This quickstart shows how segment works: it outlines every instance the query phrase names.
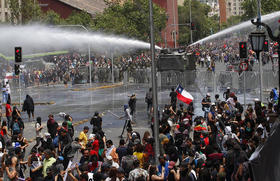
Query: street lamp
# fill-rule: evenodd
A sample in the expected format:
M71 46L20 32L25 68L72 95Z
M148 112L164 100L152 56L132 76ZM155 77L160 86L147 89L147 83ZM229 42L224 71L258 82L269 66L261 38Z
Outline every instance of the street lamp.
M91 78L92 79L91 67L91 63L90 56L91 58L90 46L90 42L88 42L88 54L89 68L89 77L90 75L89 80L90 78L89 83L91 89L91 80L92 82ZM87 31L88 34L89 32L89 31L85 26L81 25L56 25L59 27L80 27Z
M279 34L276 36L273 35L272 30L268 25L262 22L257 21L255 22L253 18L251 21L251 23L257 26L261 26L265 27L269 36L271 40L276 41L278 44L278 50L277 48L278 56L278 69L279 85L279 90L278 95L280 95L280 66L279 67L280 63L280 34ZM277 110L279 116L280 114L280 96L278 98L278 103ZM279 28L280 30L280 25Z
M253 51L256 52L258 60L259 60L259 54L262 50L263 52L264 42L266 37L265 32L261 31L255 31L257 32L252 32L249 36L252 48Z
M257 32L253 32L249 35L250 43L251 41L252 50L256 53L259 64L259 73L260 89L260 100L262 103L262 91L263 87L262 82L262 72L261 61L260 52L263 51L264 43L266 36L264 32L259 30L255 31Z

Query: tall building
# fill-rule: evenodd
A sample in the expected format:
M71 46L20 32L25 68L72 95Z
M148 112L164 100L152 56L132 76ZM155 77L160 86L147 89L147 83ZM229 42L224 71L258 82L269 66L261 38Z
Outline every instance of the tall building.
M161 41L158 45L162 47L173 48L178 45L179 34L178 21L178 1L176 0L153 0L154 3L158 4L161 8L165 9L167 17L166 28L164 29L159 33L161 33L162 43Z
M232 16L239 16L244 14L244 10L242 10L242 2L245 0L226 0L226 9L227 19Z

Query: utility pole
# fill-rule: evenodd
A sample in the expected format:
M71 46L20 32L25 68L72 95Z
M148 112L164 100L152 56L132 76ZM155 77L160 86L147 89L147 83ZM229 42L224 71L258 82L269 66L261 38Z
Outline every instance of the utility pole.
M263 85L262 78L262 53L260 52L257 53L260 55L257 55L259 63L259 77L260 81L259 79L260 87L260 99L261 103L263 101L262 98L263 97L262 94ZM257 22L259 22L260 24L261 20L261 0L258 0L258 4L257 5L258 7L257 12L258 10L257 15ZM257 26L257 30L261 31L259 30L261 30L261 26Z
M189 14L190 12L189 17L190 21L189 19L190 23L190 27L191 25L192 21L192 16L191 5L191 1L193 0L189 0ZM192 45L193 41L192 29L190 28L190 42Z
M175 26L176 22L175 11L175 2L174 1L176 0L173 0L173 22ZM175 27L174 36L174 48L176 48L177 44L176 46L177 42L176 37L177 29L176 31L176 26L173 27Z
M149 0L150 18L150 42L151 40L150 47L151 51L152 67L152 72L151 70L152 76L152 84L153 110L154 126L154 130L155 148L154 146L155 153L155 157L156 165L158 165L159 149L159 136L158 138L159 132L158 111L157 89L156 73L155 64L155 51L154 36L154 32L153 13L153 4L152 0Z

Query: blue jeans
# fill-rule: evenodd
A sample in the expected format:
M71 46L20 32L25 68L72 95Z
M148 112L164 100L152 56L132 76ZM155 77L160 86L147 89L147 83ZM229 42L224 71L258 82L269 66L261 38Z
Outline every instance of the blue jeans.
M7 103L8 98L8 94L7 93L3 93L3 98L2 102L5 103Z

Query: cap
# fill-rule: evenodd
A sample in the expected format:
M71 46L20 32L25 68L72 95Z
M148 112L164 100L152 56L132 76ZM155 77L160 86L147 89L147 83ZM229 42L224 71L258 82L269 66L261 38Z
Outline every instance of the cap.
M230 87L227 87L227 89L230 89Z
M255 101L253 102L257 102L261 101L257 98L253 100Z
M90 134L89 137L89 139L93 139L95 136L95 134Z
M20 146L19 142L15 142L15 148L20 147Z
M168 167L170 169L171 169L175 166L175 162L174 161L170 161Z
M210 97L210 93L207 93L206 96Z
M46 133L44 134L46 138L47 137L51 136L50 133Z
M215 103L211 103L212 107L213 106L217 105Z

